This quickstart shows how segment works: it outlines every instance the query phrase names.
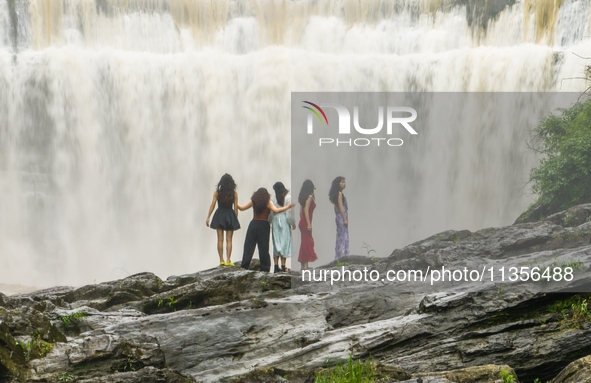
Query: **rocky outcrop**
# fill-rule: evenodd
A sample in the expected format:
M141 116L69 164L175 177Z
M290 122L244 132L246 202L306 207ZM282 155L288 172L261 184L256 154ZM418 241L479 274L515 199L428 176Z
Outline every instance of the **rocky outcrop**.
M374 271L381 277L374 281L327 283L302 281L301 272L271 274L231 267L222 267L163 280L146 272L125 279L77 288L61 287L12 296L0 295L0 381L56 382L74 379L81 382L244 382L315 381L315 374L328 366L354 358L372 358L380 365L383 381L435 382L500 381L503 371L523 381L554 379L570 363L591 353L591 315L585 310L591 257L591 222L573 209L542 221L476 231L446 231L395 251L384 259L353 256L314 270L329 275L334 271ZM482 271L483 265L499 267L543 267L574 268L572 282L511 283L485 279L467 283L452 282L432 285L421 280L400 284L382 280L389 270L426 270L471 268ZM574 371L583 371L585 367L575 363Z
M194 382L194 379L185 376L175 371L168 369L160 369L160 370L150 366L137 371L131 371L127 372L115 373L105 377L91 378L88 379L76 380L80 383L147 383L145 382L154 383L189 383Z
M503 377L507 380L512 381L516 383L518 382L515 371L509 366L484 365L482 366L472 367L451 371L423 374L416 374L415 377L430 378L441 377L446 379L449 381L459 383L493 383L497 381L503 381Z
M587 383L591 382L591 356L588 356L577 360L568 365L557 377L553 379L551 383Z
M521 223L531 223L545 220L549 220L557 224L568 227L577 226L586 222L591 216L591 204L582 204L570 208L564 211L552 214L547 207L543 205L530 207L527 211L520 215L515 222L516 224Z

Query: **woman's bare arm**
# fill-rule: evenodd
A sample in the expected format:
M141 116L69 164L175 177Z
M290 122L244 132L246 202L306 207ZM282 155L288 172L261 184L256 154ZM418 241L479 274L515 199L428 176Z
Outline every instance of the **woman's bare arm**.
M296 205L292 203L286 206L279 208L276 207L274 203L270 200L269 201L267 207L276 214L278 214L290 209Z
M343 203L343 197L342 192L339 192L338 197L338 208L343 219L343 220L345 227L348 227L348 220L345 214Z
M209 220L212 213L215 207L215 205L217 201L218 194L217 190L216 190L213 195L213 198L209 211L206 221L206 226L209 227Z
M312 201L312 195L310 195L306 201L306 203L304 209L304 213L306 220L307 224L307 228L310 233L312 232L312 227L309 215L309 209L311 205Z
M290 225L292 230L295 230L295 209L292 209L287 213L288 217L288 221ZM285 198L289 197L289 199L287 201L295 207L297 205L293 204L292 203L291 196L288 196Z
M241 211L247 210L253 206L252 200L248 200L250 201L244 205L241 205L237 204L237 208Z
M234 210L236 215L238 215L238 194L239 193L235 192L234 201Z

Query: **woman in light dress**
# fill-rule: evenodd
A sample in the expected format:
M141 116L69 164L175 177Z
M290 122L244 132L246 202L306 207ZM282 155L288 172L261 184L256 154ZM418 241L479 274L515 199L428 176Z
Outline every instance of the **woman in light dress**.
M334 206L336 229L335 260L337 260L348 255L349 255L348 209L348 205L347 200L343 193L343 192L346 187L345 177L339 176L333 180L329 193L329 199Z
M291 230L295 230L295 219L293 209L277 214L272 212L269 217L269 222L271 223L273 248L274 266L274 273L291 271L285 267L287 258L291 258L291 249L292 235ZM273 186L276 195L272 197L272 201L278 208L291 205L291 197L288 193L288 191L282 182L276 182ZM281 259L281 267L278 260Z

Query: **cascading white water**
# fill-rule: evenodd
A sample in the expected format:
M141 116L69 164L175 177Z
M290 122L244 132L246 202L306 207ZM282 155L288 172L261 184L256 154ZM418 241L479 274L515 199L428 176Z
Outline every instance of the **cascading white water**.
M269 187L277 180L290 182L290 91L526 91L585 90L587 82L568 79L582 76L586 61L571 53L590 58L589 0L492 0L485 10L476 0L457 6L453 0L328 1L82 0L0 0L0 245L0 282L37 285L76 284L120 278L139 271L152 271L161 276L191 272L216 265L215 234L204 225L215 184L226 171L236 179L242 204L259 185ZM516 218L518 213L469 222L468 229L507 224ZM234 238L234 259L238 259L250 213L240 215L243 227ZM453 193L458 203L466 199L467 190ZM515 196L524 209L531 197ZM426 168L423 179L438 171ZM532 160L522 170L526 180ZM295 196L299 185L292 185Z

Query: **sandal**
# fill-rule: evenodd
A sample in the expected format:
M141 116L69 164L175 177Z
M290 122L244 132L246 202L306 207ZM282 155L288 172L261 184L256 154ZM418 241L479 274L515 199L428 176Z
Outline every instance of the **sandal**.
M231 261L227 262L224 264L227 266L235 266L233 262Z
M224 262L220 262L220 266L226 266L226 263Z
M285 267L287 266L282 266L281 269L282 272L289 272L292 270L290 269Z

